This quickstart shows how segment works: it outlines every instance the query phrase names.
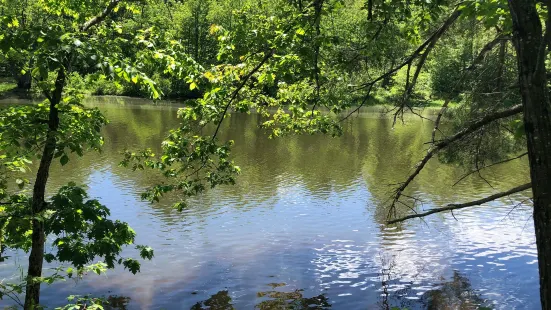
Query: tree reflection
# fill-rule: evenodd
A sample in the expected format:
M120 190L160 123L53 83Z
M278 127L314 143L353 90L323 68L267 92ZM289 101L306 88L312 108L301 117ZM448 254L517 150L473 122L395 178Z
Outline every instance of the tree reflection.
M468 278L455 270L453 276L449 281L443 283L436 288L425 293L419 298L412 300L411 288L394 291L394 294L382 294L382 299L377 308L384 310L409 309L444 310L487 310L492 309L488 300L484 299L473 288ZM305 298L303 290L299 289L289 292L277 291L278 287L285 286L285 283L273 283L270 290L257 293L257 298L265 299L255 305L255 309L262 310L315 310L328 309L332 307L328 297L324 294ZM194 305L190 310L234 310L231 296L227 290L223 290ZM389 285L387 281L383 281L383 291L385 285Z
M128 305L130 301L130 297L113 295L110 295L106 300L106 304L104 305L104 309L113 309L124 310L128 309Z
M455 271L451 281L446 282L438 289L430 291L424 294L422 299L426 305L427 310L450 310L455 309L460 310L481 309L489 309L487 300L483 299L472 287L469 279L459 273L459 272Z
M271 290L257 293L258 298L266 299L255 305L255 309L264 310L274 310L278 309L293 310L319 310L332 308L328 298L323 294L311 297L304 297L303 290L298 289L291 292L283 292L275 290L278 286L283 286L286 284L269 284L272 288ZM191 310L231 310L235 309L232 303L232 299L227 290L223 290L211 296L211 297L204 301L199 302L192 307Z
M358 185L358 179L368 188L370 195L369 207L378 223L386 223L388 211L385 207L394 187L388 185L402 181L426 150L425 143L432 133L432 124L414 119L393 128L391 119L372 117L379 114L370 114L344 123L344 134L337 139L321 135L288 136L281 139L269 139L266 134L259 126L262 120L259 114L244 115L236 114L223 123L219 137L221 141L235 140L231 155L243 170L234 186L222 187L209 191L199 199L189 200L193 210L208 209L217 201L232 200L236 209L253 200L257 202L267 201L277 197L283 187L293 185L299 186L321 199L329 197L335 192L343 192ZM89 153L77 161L72 161L52 173L52 186L57 187L66 183L67 178L79 184L90 182L90 175L97 171L108 171L119 184L131 184L134 192L139 193L151 185L163 183L165 178L150 170L134 172L119 166L122 156L120 152L127 148L133 151L150 148L157 152L168 131L178 125L177 106L151 104L146 101L134 101L130 99L95 98L87 103L100 108L112 122L102 130L105 140L102 154ZM486 194L491 190L484 181L469 177L457 186L451 187L466 171L454 165L441 165L435 160L430 162L405 194L417 196L429 205L435 205L464 200ZM507 189L528 178L526 162L519 161L490 169L486 172L506 177L495 180L491 175L487 178L497 190ZM185 215L174 215L171 205L180 197L168 195L161 203L152 205L163 217L163 221L179 223ZM98 181L96 185L103 191L110 191L112 185ZM400 215L411 211L407 208L402 208ZM191 214L209 214L201 211Z
M412 299L407 297L413 297L410 293L412 287L396 291L392 294L382 294L380 305L381 309L385 310L404 309L448 310L487 310L492 309L491 304L487 299L482 298L477 291L473 289L469 279L455 270L453 276L449 281L444 282L435 289L427 291L419 299ZM385 282L383 282L383 292L388 292L388 286L385 290Z
M229 296L228 291L224 290L216 293L206 300L198 303L192 306L190 310L201 310L205 309L214 310L231 310L235 309L232 304L232 298Z
M323 294L308 298L303 296L303 290L296 290L292 292L281 292L273 290L265 292L261 292L257 294L258 297L269 298L269 299L256 304L255 309L265 310L280 309L306 310L307 309L327 309L331 308L328 298Z

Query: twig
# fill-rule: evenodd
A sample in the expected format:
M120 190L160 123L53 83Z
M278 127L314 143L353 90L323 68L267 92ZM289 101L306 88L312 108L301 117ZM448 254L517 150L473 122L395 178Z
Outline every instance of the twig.
M476 173L481 170L494 166L512 161L518 159L519 159L527 155L529 153L525 152L515 157L506 159L489 165L484 166L478 169L473 170L468 173L464 175L453 184L452 187L455 186L463 180L474 173Z
M405 66L408 65L421 55L421 54L427 47L430 43L441 35L442 30L448 29L445 27L440 27L404 61L402 63L381 75L377 78L369 82L362 84L359 88L367 88L373 85L387 77L392 75ZM455 10L452 14L444 24L445 25L456 20L462 12L459 10Z
M529 189L532 187L531 183L526 183L528 184L521 185L504 192L497 193L493 195L477 200L461 204L449 204L445 207L437 208L421 213L417 213L400 218L388 221L387 224L393 224L405 221L410 219L417 218L422 218L432 214L437 213L465 208L475 206L481 205L488 202L516 193L524 191Z
M401 186L397 189L391 207L391 211L399 199L403 192L421 171L431 158L439 151L445 148L452 143L461 139L494 121L503 118L512 116L522 112L522 105L520 104L507 109L487 115L469 125L454 135L442 140L439 142L432 145L428 150L425 156L417 165L414 171Z
M472 70L481 62L485 59L485 55L493 49L497 44L503 40L507 40L511 39L509 36L501 35L485 45L481 50L478 55L473 61L470 66L465 69L457 82L454 86L452 93L459 88L465 79L468 72ZM432 134L432 141L435 141L437 131L440 131L439 126L444 113L445 113L452 98L450 95L445 101L437 116Z
M352 111L340 120L340 122L341 122L347 119L353 114L361 109L367 102L370 97L370 94L373 87L373 85L371 85L368 90L362 101L362 103Z
M264 57L248 74L243 77L242 81L234 91L231 96L229 100L221 114L215 131L213 135L211 140L215 139L217 135L221 125L229 108L237 96L240 91L246 84L251 77L274 55L276 49L272 49L266 53Z

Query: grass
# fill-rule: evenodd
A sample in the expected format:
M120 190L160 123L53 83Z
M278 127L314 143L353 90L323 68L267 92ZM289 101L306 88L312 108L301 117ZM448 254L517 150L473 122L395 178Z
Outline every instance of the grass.
M0 80L0 96L6 95L7 93L11 92L17 87L16 83L11 82L6 80Z

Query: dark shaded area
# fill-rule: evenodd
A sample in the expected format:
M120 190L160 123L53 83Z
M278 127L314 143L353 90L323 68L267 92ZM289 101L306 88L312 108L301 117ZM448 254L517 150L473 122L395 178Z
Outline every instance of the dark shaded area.
M385 310L416 309L439 310L484 310L493 309L489 301L481 297L479 293L473 289L471 284L468 278L455 270L452 279L444 283L438 287L423 294L421 298L417 299L406 299L411 295L408 289L396 291L394 294L382 294L382 299L379 308ZM289 292L278 291L277 288L285 286L285 283L273 283L270 290L256 293L258 298L265 299L255 305L255 309L264 310L282 309L297 310L317 309L317 310L333 308L329 298L324 294L310 297L304 297L303 290L299 289ZM235 310L230 294L227 290L223 290L216 293L206 300L197 303L189 310Z
M276 287L285 286L284 282L280 284L275 283L270 285L272 290L257 293L257 297L267 299L255 305L255 309L265 310L272 309L291 309L295 310L318 309L327 309L332 308L328 298L323 294L311 297L304 297L303 290L299 289L291 292L285 292L277 291ZM232 299L227 290L223 290L216 293L206 300L198 303L193 306L190 310L231 310L235 309L232 304Z
M493 309L491 302L487 299L484 299L472 286L469 279L458 271L454 271L452 278L448 281L442 283L433 289L426 292L418 299L409 299L406 297L412 297L411 288L396 291L391 294L387 293L383 293L380 304L380 308L384 310L417 309L436 310L486 310ZM385 288L386 283L383 283L383 292L388 292Z

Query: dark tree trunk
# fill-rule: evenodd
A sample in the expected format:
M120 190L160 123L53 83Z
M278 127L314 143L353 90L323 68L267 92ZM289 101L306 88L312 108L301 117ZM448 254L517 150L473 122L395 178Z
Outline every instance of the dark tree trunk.
M536 8L536 0L509 0L509 5L512 17L514 30L513 37L514 43L517 53L520 88L523 102L524 120L530 166L534 204L533 214L538 254L538 259L540 282L540 294L542 309L551 310L551 122L550 105L546 79L545 60L547 40L542 33L542 26Z
M319 65L320 49L320 41L321 27L320 29L322 15L322 11L324 3L324 0L315 0L314 3L315 16L314 25L315 29L314 46L314 53L313 66L314 68L313 75L316 85L316 100L314 108L320 99L320 69Z
M502 40L500 44L497 75L496 82L496 91L500 93L503 89L503 79L505 64L506 49L507 45L507 41L503 40Z
M38 215L44 211L47 205L45 198L46 185L48 180L50 167L54 156L57 145L57 131L59 127L59 112L57 106L61 101L61 97L65 82L65 70L59 69L55 85L55 90L49 98L50 102L49 108L48 131L42 154L41 159L33 189L32 207L32 215ZM24 309L29 310L37 309L40 301L40 282L33 281L34 278L41 277L44 255L45 234L43 221L32 219L32 243L29 261Z
M200 49L200 24L199 26L200 19L200 15L201 11L200 5L199 5L195 7L194 12L194 56L196 61L200 60L199 59Z
M19 75L17 77L17 88L20 89L25 90L29 90L31 87L32 82L30 72L26 72L25 74Z

